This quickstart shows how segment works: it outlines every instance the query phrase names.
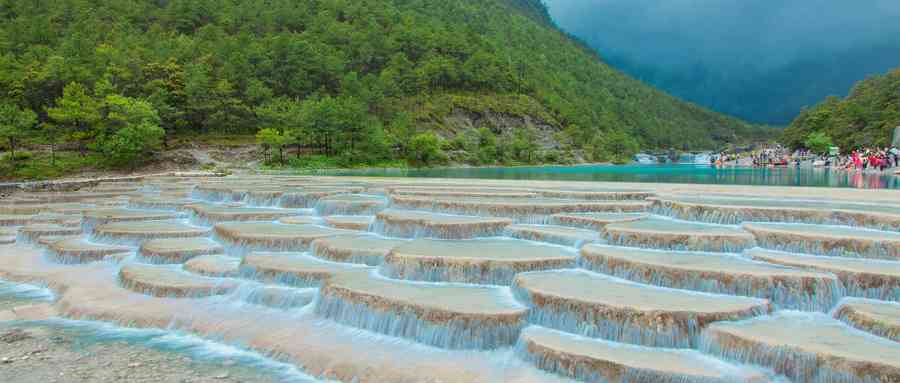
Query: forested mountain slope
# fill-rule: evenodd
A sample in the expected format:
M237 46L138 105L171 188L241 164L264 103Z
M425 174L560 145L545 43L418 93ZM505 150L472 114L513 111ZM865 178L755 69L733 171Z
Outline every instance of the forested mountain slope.
M829 136L833 142L844 150L848 150L863 147L884 147L890 144L894 128L900 126L900 68L881 76L873 76L856 84L846 98L842 100L836 97L830 97L812 108L803 110L800 114L782 134L782 142L793 147L803 146L804 140L812 133L823 133Z
M447 1L413 0L71 0L39 1L11 0L0 3L0 98L4 104L35 113L34 124L22 123L50 143L78 143L82 149L122 155L122 162L142 156L141 137L192 132L252 133L268 127L265 139L275 145L298 145L363 162L405 154L429 142L416 134L432 130L449 142L464 126L484 127L493 135L517 135L520 142L535 141L530 134L496 126L498 121L560 132L552 138L577 149L608 136L633 136L642 147L706 148L765 135L765 130L678 100L626 76L602 63L594 53L556 29L539 0L469 0ZM485 134L457 141L457 147L478 146Z

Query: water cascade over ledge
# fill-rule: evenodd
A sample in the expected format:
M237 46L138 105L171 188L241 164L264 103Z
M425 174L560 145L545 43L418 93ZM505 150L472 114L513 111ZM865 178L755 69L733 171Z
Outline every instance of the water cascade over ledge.
M29 320L82 330L98 338L119 336L172 351L185 350L192 355L216 355L210 347L235 355L239 363L271 370L283 381L406 382L434 381L539 383L564 381L717 383L734 382L848 382L883 383L900 381L900 250L898 205L887 195L840 189L816 200L799 198L797 190L643 184L637 187L599 183L577 183L243 175L219 178L151 177L126 185L102 184L88 191L19 194L0 201L0 320Z

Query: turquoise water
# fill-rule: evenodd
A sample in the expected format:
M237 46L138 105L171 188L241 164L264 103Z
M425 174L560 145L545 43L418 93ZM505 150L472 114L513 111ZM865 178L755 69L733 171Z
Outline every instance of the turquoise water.
M900 189L900 177L886 174L855 172L808 167L764 168L729 168L717 169L711 166L697 165L582 165L575 166L496 167L484 168L438 168L416 169L373 169L332 171L325 173L331 175L353 175L362 176L464 178L535 180L594 181L676 183L758 185L833 187L871 188L885 188Z

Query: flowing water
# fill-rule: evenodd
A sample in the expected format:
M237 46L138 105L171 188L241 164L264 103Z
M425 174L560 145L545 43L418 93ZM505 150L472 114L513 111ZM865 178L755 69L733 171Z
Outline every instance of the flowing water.
M390 179L283 176L238 176L219 179L149 178L140 183L61 194L28 193L0 201L0 215L9 215L4 231L18 238L0 249L0 319L13 318L18 325L52 329L92 347L113 342L189 356L204 371L224 364L267 374L273 381L418 382L554 382L572 380L597 382L887 382L900 380L900 345L891 340L900 312L892 302L900 299L900 202L891 191L833 189L816 199L798 199L794 189L731 187L667 187L657 183L634 189L613 184L526 182L408 178ZM94 197L122 189L117 198L140 209L100 207ZM44 224L46 214L65 214L70 226ZM872 302L845 301L845 297L867 298Z

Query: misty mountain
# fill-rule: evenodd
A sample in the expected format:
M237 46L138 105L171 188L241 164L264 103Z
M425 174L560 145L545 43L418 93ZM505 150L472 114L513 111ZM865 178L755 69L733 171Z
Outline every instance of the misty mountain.
M578 37L597 50L605 61L631 75L672 94L715 110L756 122L787 124L805 106L813 106L828 95L845 96L853 84L869 75L881 73L900 65L900 4L894 0L864 0L852 2L837 0L807 0L790 2L771 0L748 1L736 0L547 0L551 15L561 28Z

